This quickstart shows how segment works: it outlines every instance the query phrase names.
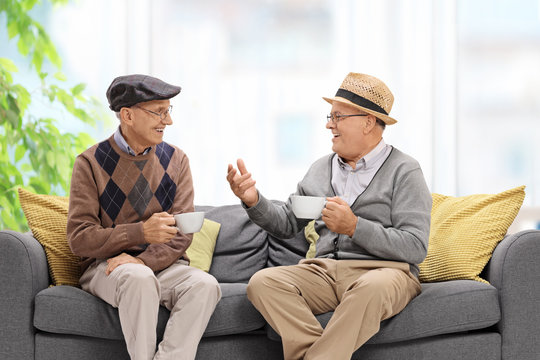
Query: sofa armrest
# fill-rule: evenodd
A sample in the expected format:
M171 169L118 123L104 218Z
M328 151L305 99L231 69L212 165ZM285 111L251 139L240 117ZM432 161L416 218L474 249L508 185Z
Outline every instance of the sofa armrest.
M510 360L518 359L522 360L537 359L540 352L540 308L540 230L526 230L505 237L496 248L487 269L487 280L498 289L501 312L501 320L497 325L501 335L502 347L502 359Z
M24 234L13 231L0 231L0 309L0 359L34 359L34 335L35 331L33 325L34 301L35 295L40 291L48 287L49 283L48 265L44 251L40 243L29 234Z

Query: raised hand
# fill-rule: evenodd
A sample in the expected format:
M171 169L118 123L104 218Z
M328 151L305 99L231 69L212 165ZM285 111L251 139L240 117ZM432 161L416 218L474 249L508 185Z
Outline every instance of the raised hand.
M175 225L175 221L173 215L169 214L166 212L162 212L158 213L155 213L143 223L143 229L145 241L150 244L155 243L165 243L171 240L176 234L178 230Z
M229 182L231 189L236 196L249 207L256 205L259 199L257 190L255 186L255 180L253 180L250 173L248 173L245 165L242 159L237 160L238 171L234 168L232 164L228 164L227 181ZM237 174L239 170L240 174Z
M344 200L338 197L328 197L326 207L322 210L322 219L330 230L336 233L345 234L351 237L353 236L356 228L357 218L348 205Z

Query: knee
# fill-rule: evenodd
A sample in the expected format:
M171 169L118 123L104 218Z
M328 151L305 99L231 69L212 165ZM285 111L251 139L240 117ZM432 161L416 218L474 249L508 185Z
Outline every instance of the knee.
M205 273L204 275L199 277L195 283L192 288L196 290L196 292L204 296L209 298L214 297L216 298L216 302L220 300L222 294L221 292L221 288L217 280L212 275Z
M160 287L157 278L151 269L147 266L132 264L125 264L126 269L121 269L123 270L119 276L119 287L133 293L154 293L159 294Z
M250 279L246 290L247 292L248 299L252 300L256 296L260 296L260 294L265 293L269 287L269 283L273 278L270 274L271 268L266 268L268 269L263 269L255 273Z

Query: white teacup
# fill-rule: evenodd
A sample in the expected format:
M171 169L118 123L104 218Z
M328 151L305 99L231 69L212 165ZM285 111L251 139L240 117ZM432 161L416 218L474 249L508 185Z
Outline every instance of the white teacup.
M322 210L326 203L326 197L305 196L293 195L291 197L292 209L294 213L297 218L308 219L318 219L321 215Z
M199 232L202 227L205 216L205 212L190 212L188 213L183 213L174 215L175 222L177 227L182 233L187 234Z

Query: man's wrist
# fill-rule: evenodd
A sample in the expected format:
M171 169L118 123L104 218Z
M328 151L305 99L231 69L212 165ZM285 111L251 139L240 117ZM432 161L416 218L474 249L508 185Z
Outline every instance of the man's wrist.
M356 230L356 227L358 219L355 216L355 220L350 230L349 231L348 236L352 238L353 237Z

